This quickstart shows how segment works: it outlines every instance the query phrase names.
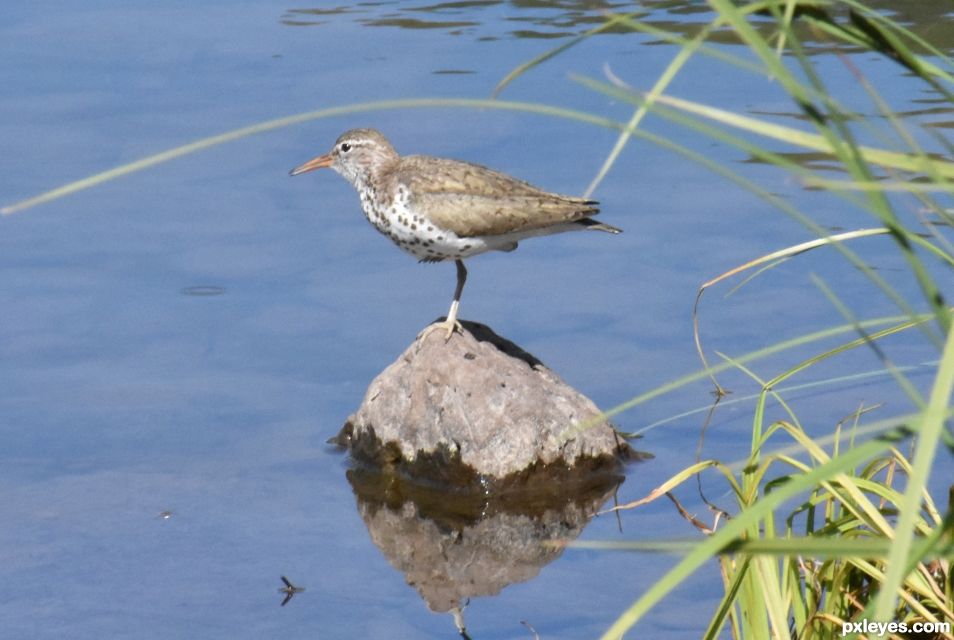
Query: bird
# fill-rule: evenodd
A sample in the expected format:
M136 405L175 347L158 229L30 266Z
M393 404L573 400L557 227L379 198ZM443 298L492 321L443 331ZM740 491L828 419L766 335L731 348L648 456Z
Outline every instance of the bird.
M457 331L463 332L458 317L461 295L468 275L463 260L488 251L513 251L523 239L575 230L596 230L618 235L622 230L593 218L599 212L598 201L548 192L507 174L471 162L421 155L399 155L387 138L377 129L355 128L340 135L329 152L298 165L289 172L292 177L323 168L330 168L345 178L358 192L363 212L370 223L399 247L422 262L455 261L457 276L456 289L445 321L430 325L420 337L435 329L446 328L445 342Z

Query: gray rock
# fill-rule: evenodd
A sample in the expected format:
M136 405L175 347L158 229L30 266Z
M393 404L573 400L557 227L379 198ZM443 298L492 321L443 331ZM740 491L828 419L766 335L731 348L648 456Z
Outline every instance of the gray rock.
M357 459L401 464L414 475L428 475L434 467L444 465L445 475L439 481L466 484L476 478L504 479L541 466L560 466L570 470L578 467L616 465L633 452L606 420L581 431L574 428L588 423L601 413L592 401L568 385L534 357L479 323L463 322L464 332L445 342L444 331L435 331L417 340L371 383L359 410L347 420L338 441L349 446ZM448 462L462 463L452 472L446 471Z

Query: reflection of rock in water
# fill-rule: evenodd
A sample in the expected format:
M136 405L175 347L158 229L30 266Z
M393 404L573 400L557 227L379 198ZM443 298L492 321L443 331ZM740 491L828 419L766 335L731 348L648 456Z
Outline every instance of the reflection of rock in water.
M477 477L500 479L543 465L599 466L630 454L629 447L606 420L599 421L600 411L590 399L568 385L533 356L479 323L463 322L465 331L445 342L443 333L436 331L412 343L404 353L372 382L359 409L347 422L339 439L357 458L377 464L398 464L414 476L450 461L461 461L472 473L461 478L441 477L439 481L467 483Z
M573 479L562 473L559 486L545 469L488 494L479 482L467 490L444 491L416 484L390 472L361 468L350 469L347 476L357 497L358 509L374 542L391 564L405 575L408 584L416 589L433 612L453 611L465 604L468 598L495 594L511 583L527 581L562 553L562 549L546 542L574 539L622 481L622 476L610 471L595 474L590 471Z

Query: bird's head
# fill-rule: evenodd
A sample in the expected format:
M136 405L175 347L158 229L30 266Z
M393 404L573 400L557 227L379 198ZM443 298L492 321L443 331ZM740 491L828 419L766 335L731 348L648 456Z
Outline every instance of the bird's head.
M316 157L292 169L289 175L294 176L321 168L329 167L340 174L358 188L372 180L381 169L397 159L398 155L384 135L373 129L353 129L341 134L329 153Z

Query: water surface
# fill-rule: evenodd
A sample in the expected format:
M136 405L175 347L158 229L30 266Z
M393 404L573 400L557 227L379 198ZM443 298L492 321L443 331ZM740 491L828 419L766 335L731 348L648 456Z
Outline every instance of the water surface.
M490 165L555 191L583 193L616 139L613 131L503 110L392 109L311 122L220 146L0 220L0 497L5 525L0 528L0 614L6 636L27 638L317 637L449 638L457 634L450 614L434 615L375 543L346 474L347 459L325 443L358 405L370 380L402 351L424 325L445 312L453 289L453 266L416 264L366 225L351 187L332 173L288 179L287 169L328 148L341 131L358 125L381 128L401 152L450 156ZM172 2L160 6L103 1L17 3L0 26L0 61L6 90L0 96L0 194L4 204L180 144L268 119L349 103L419 96L486 97L510 70L630 4L607 2L353 3L322 9L265 2ZM577 234L525 242L517 252L472 259L461 316L484 322L533 353L605 408L699 367L691 335L691 304L701 282L751 258L812 237L803 227L704 169L660 148L634 140L597 191L606 222L626 229L623 235ZM568 551L552 559L535 578L472 601L463 613L473 638L531 637L525 621L545 638L597 637L632 600L674 563L671 557ZM898 312L834 252L821 251L781 266L725 300L713 291L702 304L706 347L735 355L844 320L808 277L814 272L868 318ZM676 52L654 38L616 32L596 37L511 84L500 97L560 105L626 120L632 107L578 86L570 73L604 79L606 67L634 88L649 88ZM799 124L799 117L776 84L763 77L732 74L712 59L697 59L674 83L671 94ZM818 222L838 229L873 225L868 216L825 194L806 191L789 177L654 117L645 127L695 147L812 212ZM811 432L824 433L860 405L887 401L886 416L911 407L888 380L877 378L788 395ZM692 459L703 415L689 415L649 431L639 445L657 456L632 470L617 499L639 498ZM717 571L710 566L650 613L638 632L649 637L697 637L719 596ZM919 92L901 68L867 54L852 62L886 85L895 108L943 133L952 125L950 106ZM656 503L621 518L598 517L581 533L585 539L692 537L696 532L668 504ZM740 460L748 449L749 405L736 402L717 412L706 442L706 455ZM619 427L631 432L709 402L708 385L700 384L618 416ZM814 55L844 102L877 121L876 111L839 58L818 42ZM885 350L923 386L937 352L918 334L887 341ZM886 238L860 244L863 256L900 290L913 293L913 282ZM697 3L646 3L644 20L692 33L705 18ZM949 11L943 3L918 3L908 17L912 29L950 49ZM798 383L880 366L867 350L814 370ZM816 350L759 363L757 373L768 377ZM281 575L306 588L282 608ZM739 374L726 379L739 398L757 387ZM688 487L680 495L694 514L706 512Z

